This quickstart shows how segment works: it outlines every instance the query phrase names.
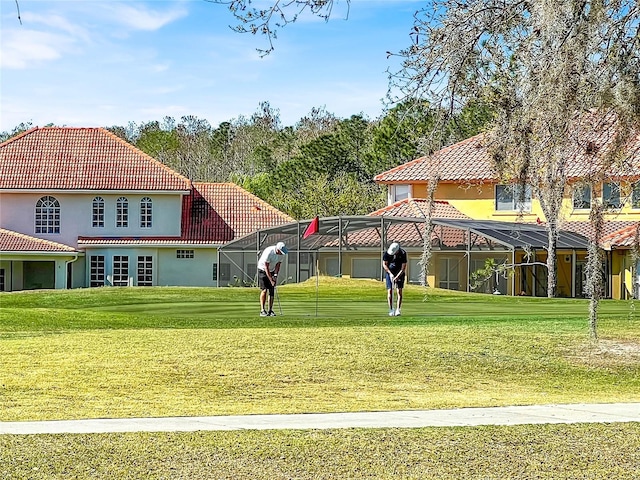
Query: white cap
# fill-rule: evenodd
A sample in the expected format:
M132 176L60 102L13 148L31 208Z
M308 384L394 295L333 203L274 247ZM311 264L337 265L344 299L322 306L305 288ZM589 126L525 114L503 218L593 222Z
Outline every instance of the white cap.
M388 249L387 252L389 255L394 255L397 253L400 248L400 247L399 243L395 242L391 244Z
M284 242L278 242L276 245L276 249L284 254L288 254L288 250Z

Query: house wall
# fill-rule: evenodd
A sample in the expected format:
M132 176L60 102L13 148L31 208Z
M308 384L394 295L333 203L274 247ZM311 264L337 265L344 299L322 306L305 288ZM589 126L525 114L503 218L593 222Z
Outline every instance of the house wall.
M216 280L213 277L213 265L217 263L217 249L211 248L193 248L194 258L177 258L177 248L163 248L157 250L157 285L164 286L217 286Z
M100 255L105 256L105 277L112 278L114 271L114 256L129 256L129 268L128 275L130 279L130 285L138 286L137 264L138 256L152 256L152 282L154 286L217 286L213 276L213 265L217 260L217 252L215 248L163 247L156 247L130 246L132 247L104 248L87 248L86 253L86 261L84 265L84 277L85 287L90 285L91 256ZM178 258L177 250L193 250L193 258ZM111 283L105 278L107 286Z
M517 212L495 211L495 184L489 183L478 185L463 185L451 183L440 183L433 196L437 200L446 201L461 212L473 219L480 220L494 220L511 222L516 221L527 221L546 220L539 202L534 195L530 212L525 212L521 215ZM621 209L605 213L605 220L612 221L640 221L640 209L631 207L630 197L631 193L631 183L621 183L621 199L625 201ZM573 209L573 189L570 185L566 190L561 209L561 218L570 221L589 221L590 209ZM412 197L417 198L427 198L427 184L414 184L412 188ZM597 189L594 193L596 197L601 195L601 190Z
M77 236L179 236L181 232L182 199L180 194L157 194L151 193L121 194L104 193L76 194L45 192L41 193L0 193L0 224L3 228L76 247L77 247ZM35 234L35 208L37 200L46 195L54 196L60 202L60 234ZM116 200L124 195L129 201L129 218L128 227L116 228ZM92 227L92 202L95 196L101 196L105 202L105 227ZM140 228L140 199L149 196L152 200L152 228Z

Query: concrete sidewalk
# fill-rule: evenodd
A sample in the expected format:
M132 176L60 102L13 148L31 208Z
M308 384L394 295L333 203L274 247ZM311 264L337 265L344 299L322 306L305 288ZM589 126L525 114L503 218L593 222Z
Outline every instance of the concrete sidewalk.
M459 426L545 424L640 422L640 403L614 403L610 404L579 404L545 405L455 409L375 412L331 413L275 415L250 415L226 416L103 419L9 422L0 422L0 434L114 433L119 432L175 432L241 430L375 428L403 428Z

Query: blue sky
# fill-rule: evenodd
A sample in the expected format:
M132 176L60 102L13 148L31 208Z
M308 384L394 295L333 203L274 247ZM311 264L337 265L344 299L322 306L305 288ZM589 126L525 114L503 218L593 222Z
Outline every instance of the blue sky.
M208 120L214 128L221 122L253 114L263 100L279 111L283 125L293 125L314 107L322 107L342 119L361 112L373 120L383 112L382 100L388 88L387 68L396 69L397 60L387 58L387 51L396 52L409 45L414 12L427 2L398 0L352 0L349 15L346 20L346 2L339 0L330 22L306 16L278 31L274 52L262 59L256 50L267 46L263 37L233 32L228 26L238 23L226 7L201 0L104 1L94 0L55 1L19 0L22 24L18 21L15 0L0 0L0 108L0 131L12 130L18 123L31 121L33 125L108 126L192 115Z

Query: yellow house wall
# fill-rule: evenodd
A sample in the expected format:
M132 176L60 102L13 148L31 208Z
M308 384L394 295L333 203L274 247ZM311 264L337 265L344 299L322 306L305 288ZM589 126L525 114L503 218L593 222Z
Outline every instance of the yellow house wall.
M532 198L531 212L525 212L520 216L517 211L495 211L495 184L489 183L478 185L462 185L450 183L440 183L433 196L437 200L446 201L461 212L470 217L477 220L520 221L528 221L532 222L539 218L542 222L546 220L537 198ZM640 221L640 209L632 209L630 203L631 183L621 183L621 198L627 199L621 209L605 214L605 220L630 221ZM589 221L589 210L573 210L572 189L571 185L566 191L561 210L561 218L567 221ZM427 198L427 184L414 184L412 188L412 197L417 198ZM600 189L596 189L593 196L597 197L601 195Z

